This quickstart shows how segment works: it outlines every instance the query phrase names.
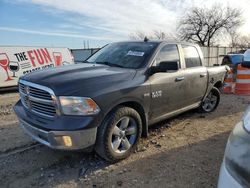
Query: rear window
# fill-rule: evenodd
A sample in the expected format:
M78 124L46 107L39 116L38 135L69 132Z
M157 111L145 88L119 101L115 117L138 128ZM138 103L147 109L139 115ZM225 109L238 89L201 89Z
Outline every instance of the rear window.
M185 60L186 68L197 67L202 65L201 60L199 54L197 50L194 46L182 45Z
M147 42L124 42L120 43L116 43L110 44L106 46L97 52L86 61L90 63L104 64L112 66L114 66L126 68L140 68L144 66L145 66L145 62L147 58L151 56L158 44L159 43Z

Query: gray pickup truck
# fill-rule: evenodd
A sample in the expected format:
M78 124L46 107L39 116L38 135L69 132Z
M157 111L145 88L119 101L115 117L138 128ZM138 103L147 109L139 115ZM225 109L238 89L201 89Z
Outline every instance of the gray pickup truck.
M23 76L19 81L19 90L21 99L15 105L14 109L20 121L21 127L34 139L54 149L76 150L90 148L94 149L100 156L109 161L116 161L126 158L135 148L141 136L148 136L148 126L165 119L189 110L197 108L204 112L210 112L215 110L220 100L220 93L218 89L222 86L226 70L225 66L207 68L203 64L203 57L200 49L197 45L185 43L169 43L162 41L129 41L109 44L88 58L85 63L40 71Z

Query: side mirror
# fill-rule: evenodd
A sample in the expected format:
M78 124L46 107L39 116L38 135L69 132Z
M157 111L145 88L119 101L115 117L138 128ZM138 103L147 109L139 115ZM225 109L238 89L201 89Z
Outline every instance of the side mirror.
M177 61L164 61L160 62L157 66L152 67L152 71L151 71L153 74L159 72L177 71L179 68L179 62Z
M247 50L244 54L242 64L241 62L242 67L249 68L250 68L250 50Z

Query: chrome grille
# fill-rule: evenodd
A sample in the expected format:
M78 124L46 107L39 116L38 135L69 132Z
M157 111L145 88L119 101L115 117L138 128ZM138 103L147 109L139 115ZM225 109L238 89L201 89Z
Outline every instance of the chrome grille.
M32 83L20 80L19 85L19 91L22 103L26 109L27 108L30 111L40 115L43 116L50 117L54 117L56 113L56 109L55 104L52 98L52 95L49 88L47 89L46 87L37 85L38 84L32 84Z
M31 96L47 100L51 100L51 95L47 92L40 89L37 89L33 87L31 87L29 88L30 96Z

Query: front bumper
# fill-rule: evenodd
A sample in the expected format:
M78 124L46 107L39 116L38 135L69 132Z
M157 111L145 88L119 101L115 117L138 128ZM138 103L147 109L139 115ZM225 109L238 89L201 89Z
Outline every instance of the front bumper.
M30 112L24 108L22 104L19 100L15 106L14 105L14 110L20 121L20 125L26 133L30 135L32 138L41 143L55 149L74 150L78 150L87 148L94 145L96 140L97 126L99 125L99 121L97 117L91 116L57 116L52 119L48 119L39 116Z
M54 149L71 150L77 150L84 149L91 146L95 144L97 128L93 128L84 130L72 131L45 131L34 127L26 122L22 120L20 120L20 125L23 130L35 140L49 147Z

